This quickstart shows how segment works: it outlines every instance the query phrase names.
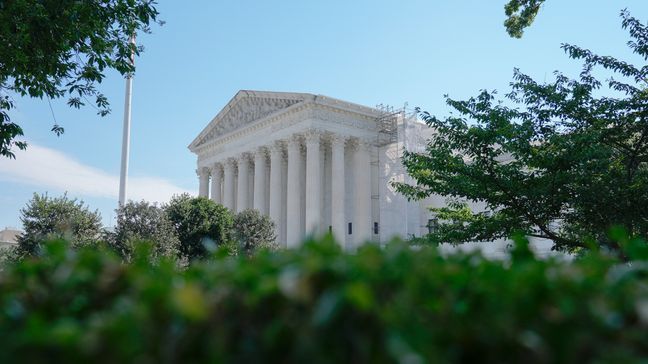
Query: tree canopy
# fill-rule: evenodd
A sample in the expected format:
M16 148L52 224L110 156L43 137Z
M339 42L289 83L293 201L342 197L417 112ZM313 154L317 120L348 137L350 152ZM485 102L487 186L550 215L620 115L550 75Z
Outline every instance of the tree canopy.
M173 197L165 209L168 218L174 227L180 242L179 250L181 255L191 260L205 258L213 247L214 249L225 244L231 244L230 234L233 223L232 213L225 207L205 197L191 197L187 193Z
M139 55L143 48L134 46L129 40L139 31L148 32L150 24L157 22L158 11L154 0L0 0L0 91L0 156L14 157L13 148L26 149L26 141L16 139L23 135L23 129L9 117L9 111L16 105L10 94L50 100L67 97L69 106L77 108L89 104L96 108L98 114L104 116L110 112L108 100L98 88L107 70L113 69L126 76L136 70L131 60L132 54ZM59 134L63 132L63 128L54 121L53 131Z
M132 257L134 250L136 244L144 242L152 245L152 258L157 258L162 256L177 257L178 255L179 240L171 222L168 218L163 207L144 201L135 202L130 201L116 209L117 223L114 233L110 235L109 243L114 250L123 258L128 259Z
M240 253L250 255L260 249L276 250L279 246L276 241L275 224L269 216L262 213L255 209L245 209L234 216L233 222L232 237L238 244Z
M521 38L525 29L532 24L541 7L545 0L510 0L505 6L505 13L507 17L504 23L506 29L510 37Z
M96 243L100 235L102 226L101 221L101 216L97 210L91 211L83 201L69 198L66 194L60 197L51 197L47 195L34 194L33 197L21 211L21 221L25 232L18 239L18 252L21 256L37 254L44 242L53 239L65 239L75 246L81 246Z
M446 208L435 209L441 225L429 238L436 242L488 241L509 236L515 231L521 231L530 236L553 240L556 249L567 250L590 247L594 243L614 249L619 248L607 237L611 226L622 226L629 234L648 237L648 79L648 27L624 11L621 15L623 28L630 33L629 47L644 62L636 65L608 56L600 56L589 50L567 44L561 46L568 56L583 62L579 79L572 79L558 72L553 83L539 83L516 69L511 92L498 102L496 92L483 91L477 96L460 102L447 97L447 103L456 111L447 118L438 118L424 111L420 116L436 131L424 153L406 153L403 162L417 184L397 184L397 188L408 197L418 199L434 194L452 197ZM490 212L476 212L469 209L465 201L484 202ZM597 80L594 70L602 70L615 75L604 82Z

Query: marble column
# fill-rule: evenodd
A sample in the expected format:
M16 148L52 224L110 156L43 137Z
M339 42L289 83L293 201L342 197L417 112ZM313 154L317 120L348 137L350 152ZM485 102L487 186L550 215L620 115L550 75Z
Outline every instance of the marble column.
M344 247L347 233L345 211L345 198L346 194L345 187L345 138L339 135L335 135L331 140L331 221L332 231L339 244Z
M270 146L270 185L269 208L269 215L275 224L275 232L278 240L281 235L282 213L282 174L283 152L283 146L278 142Z
M238 177L236 211L240 212L248 208L249 208L248 198L249 178L249 157L248 153L243 153L238 160Z
M371 185L370 144L362 140L358 140L356 144L356 148L353 161L355 178L354 185L354 200L355 210L352 231L354 243L352 249L355 249L372 238L371 223L372 218L371 213Z
M266 208L266 198L265 194L266 178L266 160L267 156L265 147L261 147L256 151L254 161L254 181L253 204L253 208L257 210L262 214L265 214Z
M207 168L202 168L196 171L199 177L199 196L202 197L209 197L209 172Z
M234 184L235 180L235 159L230 158L223 164L224 179L223 198L222 198L224 206L233 211L234 210L235 186Z
M222 170L220 164L216 163L211 170L211 198L215 203L221 204L222 202L221 188Z
M301 208L301 193L300 178L301 160L300 139L295 136L288 141L287 152L288 156L287 185L288 195L287 193L286 236L287 248L293 248L299 246L303 237L301 235L302 217L300 212Z
M318 131L310 132L305 135L306 155L306 172L305 215L305 230L306 234L318 234L321 222L321 214L322 208L321 204L322 198L322 180L321 176L322 170L320 150L321 135Z

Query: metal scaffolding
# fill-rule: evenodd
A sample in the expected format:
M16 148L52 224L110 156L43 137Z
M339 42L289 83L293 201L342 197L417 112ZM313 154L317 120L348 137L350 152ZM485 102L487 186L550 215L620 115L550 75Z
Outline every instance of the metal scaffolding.
M375 119L378 126L378 136L377 145L382 146L396 142L398 137L398 123L399 117L403 117L404 109L395 109L391 106L380 104L376 105L376 109L380 111L380 116Z
M395 108L391 106L382 104L376 105L376 109L380 112L380 116L375 119L378 126L378 138L377 142L378 146L384 146L398 141L398 132L399 124L404 124L416 118L417 113L416 110L410 110L406 102L402 108Z

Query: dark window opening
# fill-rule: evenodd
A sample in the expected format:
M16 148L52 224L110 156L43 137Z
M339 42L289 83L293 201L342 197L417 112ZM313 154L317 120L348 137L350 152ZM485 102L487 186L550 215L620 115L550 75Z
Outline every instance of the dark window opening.
M428 224L425 226L428 228L428 232L429 234L433 234L437 232L439 227L438 218L435 217L428 220Z
M352 233L352 224L350 221L348 224L348 234L351 235Z
M374 234L379 234L379 224L378 222L374 222L373 231Z

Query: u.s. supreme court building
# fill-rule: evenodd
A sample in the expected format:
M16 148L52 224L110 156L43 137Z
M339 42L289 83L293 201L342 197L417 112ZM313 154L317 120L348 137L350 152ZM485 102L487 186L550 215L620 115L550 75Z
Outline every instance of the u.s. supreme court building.
M395 236L405 238L424 235L436 220L428 207L440 207L446 203L443 197L437 195L421 201L409 201L395 190L391 182L412 182L400 161L404 151L422 151L432 131L411 113L368 107L324 96L304 93L264 92L242 90L216 115L188 147L197 157L197 171L199 178L199 194L238 212L251 207L269 215L276 225L278 241L285 247L299 246L307 234L319 234L330 231L346 249L351 250L368 241L385 243Z
M278 240L287 247L298 246L307 234L316 234L331 231L346 248L352 249L367 241L385 242L395 236L420 236L428 231L430 215L427 208L431 201L409 202L393 188L391 181L407 181L407 176L400 162L404 149L421 148L429 130L424 124L404 112L368 107L320 95L298 93L239 91L211 121L188 147L197 157L197 172L199 176L199 195L208 197L236 212L252 207L270 216L276 225Z

